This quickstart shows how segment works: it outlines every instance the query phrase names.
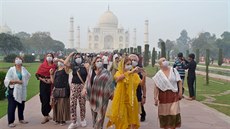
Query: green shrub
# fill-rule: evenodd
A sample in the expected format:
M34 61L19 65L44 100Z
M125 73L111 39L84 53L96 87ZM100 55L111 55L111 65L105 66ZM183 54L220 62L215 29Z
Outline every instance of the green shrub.
M223 63L223 51L220 47L219 49L218 60L218 64L220 67Z
M5 98L5 94L6 88L4 85L4 81L6 74L5 72L0 71L0 100L3 100Z
M149 55L149 44L145 44L144 58L144 67L147 67L149 64L149 58L150 60Z
M15 59L17 56L16 54L11 54L9 55L8 55L4 57L4 61L7 62L13 63Z
M40 62L43 62L44 58L45 55L41 54L40 53L39 58Z
M161 57L167 58L166 57L166 51L165 42L161 42Z
M24 55L24 62L29 63L31 63L35 61L35 56L31 55Z

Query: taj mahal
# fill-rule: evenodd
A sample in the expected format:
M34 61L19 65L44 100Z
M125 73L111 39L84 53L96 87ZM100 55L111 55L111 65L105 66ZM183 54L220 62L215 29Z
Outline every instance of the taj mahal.
M87 35L88 49L84 49L84 50L80 47L80 28L79 26L77 27L76 42L74 40L74 19L72 16L70 19L69 41L66 45L67 48L74 48L81 51L94 51L94 52L101 51L112 51L116 49L121 49L131 47L136 47L136 28L133 29L133 35L131 39L129 30L125 29L124 28L119 22L117 16L108 8L100 17L95 27L91 28L88 28ZM144 39L145 39L144 43L148 43L148 20L146 20L145 23L145 28ZM129 40L132 39L132 41Z

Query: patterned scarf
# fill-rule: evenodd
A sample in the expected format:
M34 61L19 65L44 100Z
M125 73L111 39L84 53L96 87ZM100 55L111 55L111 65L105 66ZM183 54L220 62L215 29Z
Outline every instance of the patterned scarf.
M88 75L86 83L87 95L87 99L89 100L91 107L91 109L95 112L96 112L100 111L103 107L104 105L108 103L109 99L112 95L114 90L112 83L113 79L110 72L107 70L103 68L104 69L101 69L99 73L95 76L93 83L94 84L89 84L91 83L92 69L90 69L89 73L89 77Z

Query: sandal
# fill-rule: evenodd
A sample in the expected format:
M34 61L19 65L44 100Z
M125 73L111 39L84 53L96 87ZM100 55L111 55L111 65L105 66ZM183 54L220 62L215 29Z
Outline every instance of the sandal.
M24 120L20 120L19 123L24 124L28 124L29 122Z
M12 123L8 125L8 127L13 128L16 126L14 123Z

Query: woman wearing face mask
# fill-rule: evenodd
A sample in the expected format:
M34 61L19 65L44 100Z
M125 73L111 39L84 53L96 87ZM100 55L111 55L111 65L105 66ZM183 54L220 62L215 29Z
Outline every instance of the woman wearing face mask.
M154 95L155 105L158 106L158 112L160 124L160 128L168 129L168 128L172 129L179 128L181 125L181 121L180 110L179 101L182 97L182 82L180 76L178 72L175 68L171 68L169 67L169 63L165 58L161 58L158 62L160 66L160 69L153 78L154 84ZM178 89L178 85L179 87L179 92Z
M136 68L132 69L132 66L131 59L127 57L126 57L120 61L118 66L118 70L114 76L115 80L116 80L117 84L114 94L113 100L112 102L111 109L108 111L107 116L109 119L107 126L108 127L112 126L114 124L116 129L135 129L139 128L140 124L138 115L139 113L138 105L138 101L136 95L136 91L139 84L143 86L145 81L141 80L138 74L137 75L138 69L139 68Z
M110 70L113 77L117 71L119 61L119 57L116 53L113 57L113 62L111 68L110 66Z
M140 120L141 122L145 121L146 113L144 107L144 105L146 101L146 85L140 86L142 85L138 85L137 92L137 97L139 104L139 112L141 117ZM133 54L129 55L129 57L132 61L132 65L134 68L139 67L140 69L138 73L139 77L145 81L146 79L146 73L141 67L143 66L139 65L143 63L141 62L142 63L138 63L139 61L139 59L137 55Z
M89 101L91 108L92 115L93 121L93 128L96 129L102 129L103 127L104 120L106 111L108 104L110 98L112 98L114 88L113 87L112 83L113 79L110 72L103 67L103 65L101 57L96 57L92 64L92 66L89 70L89 73L87 77L86 85L83 91L82 90L82 95L86 95L88 101Z
M65 125L65 122L69 120L70 120L70 109L69 92L70 92L69 89L68 79L69 75L69 71L68 67L65 67L64 64L64 60L60 59L58 59L54 60L58 62L58 68L56 71L50 70L50 75L51 81L54 86L53 93L55 89L61 89L59 88L65 89L60 92L64 92L65 96L55 98L54 94L52 94L52 100L54 104L53 107L53 119L56 123L55 124Z
M52 69L54 72L56 68L56 66L53 62L54 56L52 53L48 53L45 58L43 62L39 67L36 73L36 76L39 81L40 79L40 95L41 107L41 111L44 117L44 118L41 123L41 124L45 124L47 122L52 119L49 115L49 114L51 110L50 100L51 92L52 87L50 77L50 70Z
M7 113L8 119L8 126L11 127L15 127L16 125L14 124L15 118L15 110L17 106L18 108L18 112L19 122L22 124L27 124L28 122L24 120L24 112L26 97L27 90L27 86L29 79L31 75L30 74L26 69L26 68L22 66L22 60L20 57L16 57L15 60L15 66L11 67L8 71L5 78L4 83L7 88L6 94L8 101L8 109Z
M66 66L72 69L72 73L71 71L69 75L70 89L71 92L70 97L70 110L72 123L69 125L68 129L72 129L77 127L79 124L77 120L77 101L79 101L80 113L80 117L81 121L80 124L83 128L84 127L87 125L85 118L86 108L85 103L86 105L86 101L85 97L81 96L81 93L85 83L87 75L87 70L86 66L83 62L83 58L81 57L80 53L75 54L75 52L73 52L69 54L64 63ZM70 64L70 60L72 57L72 61Z

